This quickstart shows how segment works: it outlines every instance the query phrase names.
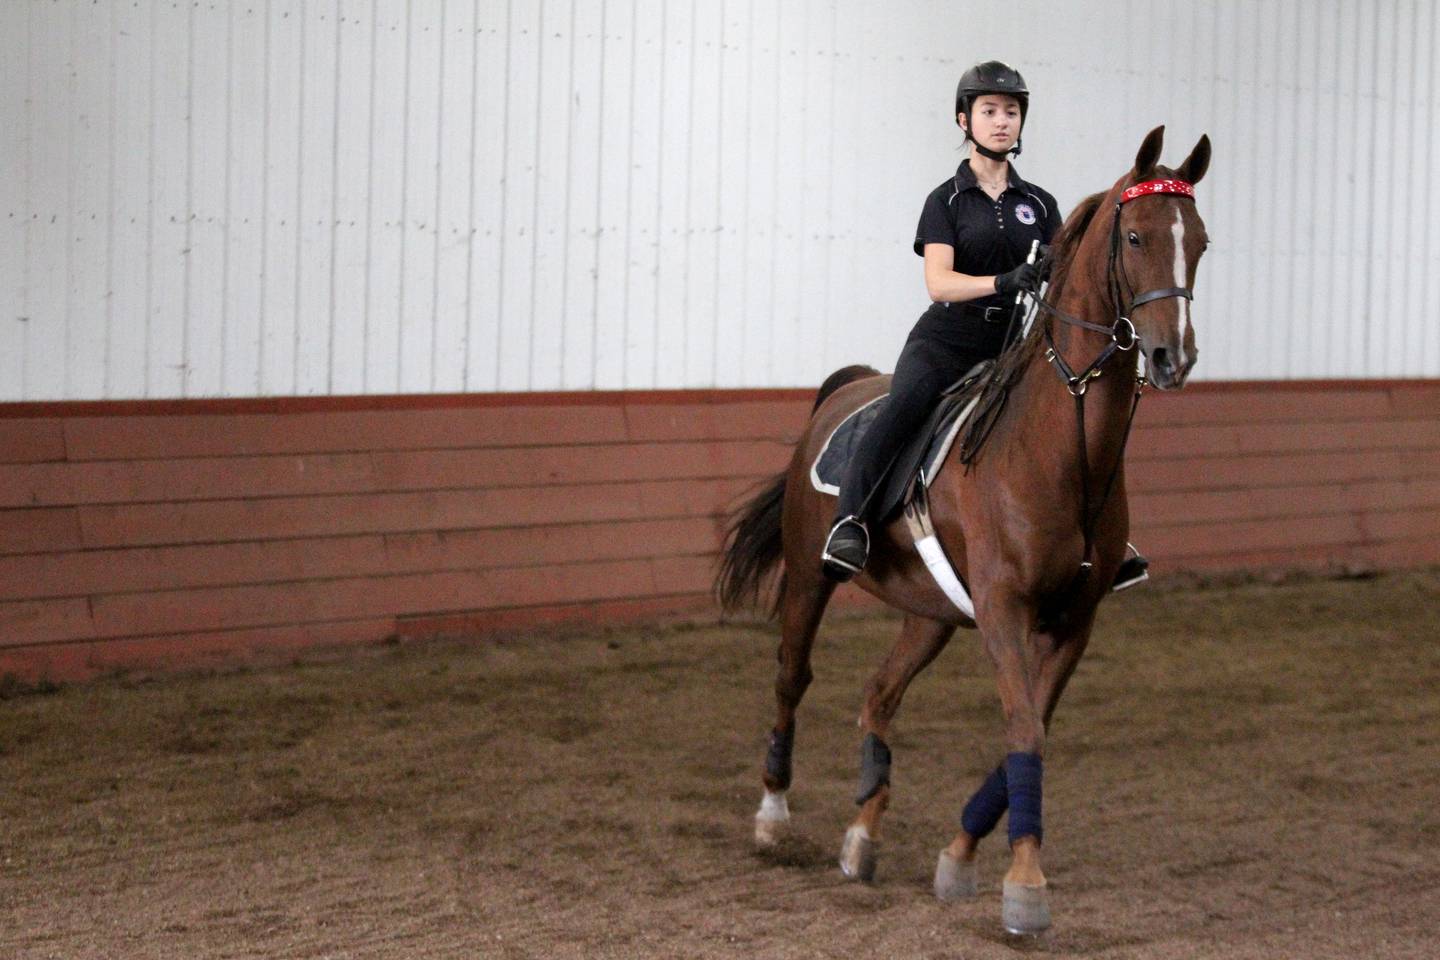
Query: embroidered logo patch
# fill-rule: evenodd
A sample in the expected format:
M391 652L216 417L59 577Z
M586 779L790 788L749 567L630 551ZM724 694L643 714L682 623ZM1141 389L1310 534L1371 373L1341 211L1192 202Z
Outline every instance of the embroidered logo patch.
M1031 225L1036 222L1036 214L1034 209L1028 203L1019 203L1015 208L1015 216L1022 224Z

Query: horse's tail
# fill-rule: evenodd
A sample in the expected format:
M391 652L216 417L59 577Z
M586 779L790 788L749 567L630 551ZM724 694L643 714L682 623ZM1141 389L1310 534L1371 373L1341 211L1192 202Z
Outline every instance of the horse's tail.
M842 387L852 382L874 376L880 375L880 371L867 365L855 364L838 369L826 378L819 390L812 409L812 415L828 397Z
M771 480L733 514L727 527L721 563L714 587L716 596L723 610L728 612L753 604L758 600L760 584L782 557L782 508L786 484L786 473L782 472ZM783 577L781 587L777 592L776 607L783 589Z
M787 471L781 471L733 513L727 526L720 567L714 585L714 592L723 610L728 612L757 602L761 583L782 558L782 509L787 480ZM820 386L811 414L834 392L848 383L878 374L873 368L862 365L852 365L833 372ZM782 574L770 615L776 615L785 587L785 578Z

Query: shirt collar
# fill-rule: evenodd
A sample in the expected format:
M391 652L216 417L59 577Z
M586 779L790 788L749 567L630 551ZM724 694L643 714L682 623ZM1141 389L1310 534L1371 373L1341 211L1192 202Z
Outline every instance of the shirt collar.
M979 183L971 168L969 158L961 162L957 169L954 181L957 193L972 188L979 188ZM1010 163L1007 167L1008 188L1024 192L1025 183L1016 170L1014 164Z

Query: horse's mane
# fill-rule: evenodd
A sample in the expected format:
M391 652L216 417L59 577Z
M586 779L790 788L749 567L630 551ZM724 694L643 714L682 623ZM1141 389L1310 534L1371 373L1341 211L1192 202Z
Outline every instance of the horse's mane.
M1078 204L1068 217L1052 242L1050 256L1053 265L1050 283L1051 298L1057 298L1063 288L1065 280L1073 264L1074 255L1087 229L1107 195L1105 190L1086 197Z
M1002 412L1007 394L1043 343L1045 323L1037 316L1026 335L1009 346L995 359L990 375L980 378L964 391L962 402L968 404L972 398L976 400L973 412L964 429L959 452L960 460L968 465L973 462ZM1052 242L1048 256L1052 264L1048 295L1050 302L1056 301L1063 291L1081 241L1108 192L1102 190L1085 198L1072 210Z

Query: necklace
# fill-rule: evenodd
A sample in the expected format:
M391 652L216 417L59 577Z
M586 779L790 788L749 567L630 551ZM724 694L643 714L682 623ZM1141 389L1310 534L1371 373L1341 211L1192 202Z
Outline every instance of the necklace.
M976 177L977 182L989 192L1002 191L1008 186L1008 170L1002 170L999 178L982 178L976 172L972 170Z

